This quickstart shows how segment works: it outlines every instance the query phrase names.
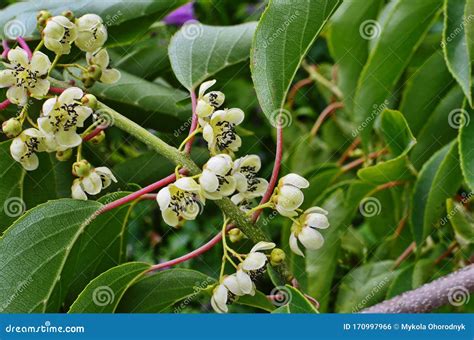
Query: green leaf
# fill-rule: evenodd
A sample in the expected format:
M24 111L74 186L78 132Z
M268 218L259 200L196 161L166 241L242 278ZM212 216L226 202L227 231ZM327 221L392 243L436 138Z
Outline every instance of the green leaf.
M420 251L422 244L426 238L430 234L445 210L444 206L446 199L454 195L458 189L462 180L462 176L459 164L458 146L456 142L452 142L444 147L432 156L432 157L423 167L420 172L414 187L412 205L411 226L414 239L417 245L417 250Z
M117 311L121 313L158 313L177 302L187 298L192 299L197 295L215 283L215 279L197 271L185 269L169 269L144 278L137 282L127 290L119 304Z
M324 0L314 1L308 0L293 2L282 0L271 0L260 20L253 39L251 55L251 65L252 77L259 102L265 115L270 119L275 119L274 114L283 107L291 83L302 60L329 18L339 4L339 0Z
M432 270L433 266L432 267L433 260L428 258L427 259L423 259L399 271L398 275L392 282L387 292L386 299L390 299L407 291L415 289L419 287L428 280Z
M194 22L185 25L175 34L171 40L168 51L172 68L177 78L183 86L189 90L193 90L202 82L226 67L246 60L249 56L252 37L256 27L256 23L252 22L233 26L209 26Z
M143 275L144 275L151 266L149 264L136 262L130 262L114 267L103 273L88 284L71 307L68 313L114 313L123 295L127 289Z
M361 137L366 150L370 143L370 138L374 121L372 117L374 107L382 106L390 95L416 48L423 39L437 14L442 4L441 0L414 1L410 0L397 0L386 15L379 37L370 53L368 61L360 76L355 97L354 113L356 121L361 124L365 121L366 127L361 132ZM400 32L411 32L408 34L400 34Z
M463 205L449 198L446 202L447 212L447 216L457 235L461 237L465 242L474 243L474 218L473 214L466 209Z
M462 110L457 113L462 115L462 120L460 126L459 137L459 149L461 164L461 168L465 179L470 189L474 191L474 159L473 155L474 145L474 110L470 109L472 110L466 111Z
M109 36L108 41L108 45L116 45L132 41L140 37L149 27L154 22L165 16L169 12L185 2L184 0L175 0L163 1L145 0L134 3L132 7L129 2L121 0L102 1L76 0L72 2L68 1L47 0L43 1L27 1L14 4L7 7L0 12L0 26L6 28L0 33L2 38L9 34L8 28L12 31L10 35L20 33L24 38L39 38L39 33L36 28L36 15L41 10L48 10L54 15L58 15L67 10L72 10L77 18L88 13L93 13L101 16L108 29Z
M244 305L261 309L268 312L271 312L275 310L275 305L274 305L270 302L266 296L266 295L259 291L256 291L256 294L253 296L247 295L239 297L234 303L242 305Z
M458 133L459 124L457 120L461 112L460 108L462 107L464 96L458 85L454 86L438 104L426 123L417 136L417 143L411 152L410 159L416 169L420 169L425 162L438 150L443 146L449 143Z
M416 139L414 138L406 121L402 113L398 111L385 109L382 113L381 118L381 130L390 153L396 157L394 158L360 170L357 173L360 178L368 182L380 184L394 181L407 180L411 179L415 176L411 170L407 155L416 143Z
M0 142L0 233L4 230L18 217L22 214L25 208L24 202L22 196L22 186L25 173L21 165L13 160L10 155L10 147L11 141Z
M442 52L436 51L424 62L408 80L403 91L402 100L400 104L399 109L404 115L411 130L416 137L435 109L440 100L443 98L450 86L454 81L446 66Z
M466 3L464 15L465 21L466 19L465 26L465 33L467 41L467 45L469 53L471 68L474 63L474 3L471 1L466 1Z
M381 0L369 0L365 1L344 1L331 18L328 34L328 43L336 64L338 65L338 86L344 95L343 100L346 109L349 113L353 113L353 101L358 79L363 67L367 61L369 40L364 38L361 33L361 29L370 28L371 20L375 19L383 3ZM377 33L376 29L373 34Z
M353 270L343 278L340 284L336 302L336 312L341 313L352 313L357 312L374 304L380 301L384 298L392 280L397 276L398 271L392 271L393 261L382 261L380 262L370 263L359 267Z
M0 265L0 271L2 279L2 289L0 289L0 310L4 312L35 312L58 311L57 306L58 300L56 287L64 284L72 278L61 276L65 263L73 248L94 212L100 208L101 204L97 202L62 199L43 204L30 210L22 216L5 232L0 240L0 251L2 258Z
M140 124L146 124L151 127L161 130L168 125L173 123L173 118L177 117L182 120L186 119L189 115L190 109L189 105L181 103L189 96L184 92L164 85L151 82L127 73L121 70L122 75L120 80L112 86L98 83L91 88L90 92L99 97L116 106L120 106L120 112L126 112L128 117ZM162 123L162 119L167 119L167 125ZM165 114L165 117L156 115L159 114Z
M473 105L471 92L472 82L471 74L472 66L469 54L467 40L467 30L464 34L464 26L470 18L464 16L467 6L468 0L444 0L444 20L443 41L442 45L444 54L448 68L461 87L471 106Z
M300 291L289 285L284 286L286 287L280 287L280 292L279 294L283 295L283 300L288 301L285 305L281 306L272 312L274 313L289 313L293 314L300 313L310 313L308 314L318 313L317 309L311 303Z

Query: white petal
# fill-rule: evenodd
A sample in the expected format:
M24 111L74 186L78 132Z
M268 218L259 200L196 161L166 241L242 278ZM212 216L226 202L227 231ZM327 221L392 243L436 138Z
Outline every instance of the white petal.
M210 170L215 173L220 175L224 175L228 173L231 169L233 165L232 163L232 159L229 155L221 154L220 154L215 156L211 157L205 165L206 169Z
M102 49L100 49L97 53L93 54L90 60L93 64L100 66L102 69L106 69L108 67L109 63L109 55L106 49L104 48Z
M328 215L328 212L325 210L319 207L310 207L312 208L308 208L304 213L306 214L315 213L319 213L324 215Z
M24 142L21 137L20 135L12 140L12 142L10 146L10 152L12 156L15 160L19 162L22 156L27 152L27 148Z
M208 192L214 192L218 189L219 185L219 181L218 179L214 173L208 170L203 170L203 171L199 179L199 182L204 190Z
M241 109L237 108L227 109L225 116L225 120L226 120L236 125L239 125L244 119L244 113Z
M90 174L82 179L82 184L85 191L91 195L94 195L99 194L102 188L102 182L99 175L92 171Z
M36 83L34 87L29 87L29 92L31 93L32 97L39 98L43 97L44 96L48 93L50 87L50 83L48 80L44 79L37 79Z
M201 98L208 89L213 86L216 82L216 80L210 80L201 84L199 90L199 98Z
M297 239L293 233L291 233L290 236L289 241L290 249L296 254L300 256L304 257L304 253L300 250Z
M80 88L76 87L71 87L62 92L58 99L61 103L65 103L68 104L72 103L76 100L80 100L83 96L83 92Z
M268 250L272 249L276 246L275 243L271 242L261 241L254 245L250 252L252 253L264 250Z
M290 173L280 179L280 183L284 185L289 184L294 186L298 188L308 188L309 186L309 182L303 177L299 175L294 173Z
M47 55L39 51L33 53L33 55L30 63L32 72L33 71L37 71L40 75L44 75L47 74L51 66L51 63Z
M302 204L304 200L304 196L301 190L293 186L287 185L283 185L278 193L277 198L277 205L280 205L283 209L288 210L294 210L298 208Z
M322 235L316 230L312 228L308 227L306 227L302 229L302 231L298 234L298 238L305 248L312 250L314 250L318 249L322 247L324 243L324 239Z
M165 223L173 227L177 226L179 223L179 219L176 213L172 210L168 208L167 208L163 210L162 211L162 216Z
M183 177L179 179L173 184L177 187L182 190L192 192L200 191L200 187L198 183L193 179L189 177Z
M252 295L252 297L255 293L255 286L251 279L251 277L246 273L242 270L238 270L236 273L236 279L241 291L244 295Z
M43 116L49 116L54 107L57 101L57 100L56 96L55 98L51 98L45 101L42 108L42 112Z
M223 280L223 284L229 291L238 296L240 296L244 295L244 294L240 287L235 274L233 275L228 276Z
M156 198L160 208L162 211L166 209L169 205L171 201L171 197L170 192L168 187L165 187L160 190L157 195Z
M16 80L13 74L13 70L7 69L5 70L0 71L0 88L9 87L15 84L16 82Z
M73 148L81 144L82 142L82 138L74 131L71 130L67 131L59 131L56 135L56 139L59 145L63 147L64 148Z
M24 106L27 102L28 97L26 89L22 87L12 86L7 91L6 95L7 97L11 102L20 106Z
M115 83L119 81L121 77L121 73L116 69L106 69L102 71L102 74L99 81L105 84L111 84Z
M16 49L11 49L8 53L8 60L14 64L19 64L23 66L27 66L29 63L28 56L27 52L23 49L19 47L14 48Z
M61 26L69 28L73 28L75 27L74 23L64 16L58 15L59 16L52 17L50 20L54 21L57 24Z
M39 160L37 155L36 154L32 154L28 157L26 157L20 160L20 162L24 169L28 171L32 171L37 169L39 165Z
M195 110L197 115L201 118L205 118L210 116L214 111L214 107L205 101L201 99L199 99Z
M236 173L232 176L234 176L236 183L236 190L240 192L246 192L248 189L248 182L246 178L243 174L239 173Z
M248 155L242 159L241 164L240 166L244 167L245 166L253 167L255 168L255 172L257 172L260 170L261 166L261 161L259 156L257 155Z
M206 124L203 129L203 138L210 144L214 142L214 132L212 127L210 124Z
M223 284L219 285L214 289L213 294L211 300L211 304L214 310L219 313L226 313L228 312L227 301L228 295L228 291L227 289Z
M92 113L93 112L91 108L83 106L80 106L76 107L76 113L78 114L77 119L76 126L79 127L83 127L86 119L89 118Z
M70 45L68 44L63 44L57 40L51 38L45 37L44 42L46 48L51 51L55 52L55 53L60 55L65 54L69 54L70 52Z
M257 270L261 268L266 264L267 258L265 254L258 252L250 252L244 261L242 265L243 269L248 271Z
M294 217L298 215L298 213L294 210L288 210L281 206L282 205L277 204L276 207L275 207L279 214L286 217Z
M77 179L73 181L73 184L71 188L72 196L72 198L82 200L86 200L88 199L86 194L85 193L82 188L81 183L79 179Z
M318 213L311 213L306 216L305 223L305 225L311 227L316 228L325 229L329 227L329 223L328 219L325 215Z

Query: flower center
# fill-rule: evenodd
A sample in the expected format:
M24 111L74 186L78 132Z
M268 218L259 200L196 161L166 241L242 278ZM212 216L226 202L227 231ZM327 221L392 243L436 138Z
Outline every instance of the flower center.
M236 140L235 125L227 121L220 121L216 123L216 125L218 132L216 136L217 148L221 151L225 150L226 149Z
M176 193L171 196L170 208L175 214L179 216L182 212L186 211L188 207L198 202L197 195L194 193L178 190Z

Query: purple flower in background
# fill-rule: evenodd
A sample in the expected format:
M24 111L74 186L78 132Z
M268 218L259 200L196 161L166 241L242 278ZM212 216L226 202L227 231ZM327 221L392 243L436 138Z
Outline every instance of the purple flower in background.
M195 20L196 18L195 19L194 6L193 8L194 2L192 1L178 8L166 16L163 20L166 24L171 25L182 25L186 22L190 20Z

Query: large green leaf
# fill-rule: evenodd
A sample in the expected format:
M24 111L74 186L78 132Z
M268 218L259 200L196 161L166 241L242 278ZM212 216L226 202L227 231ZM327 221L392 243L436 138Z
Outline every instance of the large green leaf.
M45 203L30 210L16 221L4 234L0 240L0 251L2 258L0 265L0 275L2 284L0 290L0 307L3 312L33 312L58 311L58 309L50 309L50 303L57 304L56 287L63 284L71 278L61 276L66 261L74 245L84 230L92 214L100 208L101 204L97 202L64 199Z
M402 100L399 107L400 112L402 112L412 132L416 136L435 109L438 103L444 96L454 82L452 77L446 66L442 52L437 51L423 63L407 81L403 93Z
M467 4L471 0L445 0L444 7L444 22L443 41L442 45L448 68L461 87L472 107L472 96L471 91L472 83L471 72L472 66L469 54L467 40L467 32L464 32L464 27L468 21L472 20L472 18L466 17L464 15Z
M357 312L378 302L383 299L393 279L397 276L398 272L391 270L394 261L382 261L380 262L370 263L359 267L353 270L347 275L343 279L340 284L336 302L336 312L341 313L346 313Z
M88 284L71 307L68 313L114 313L125 291L144 274L150 268L150 264L135 262L130 262L114 267L103 273Z
M300 291L289 285L280 288L280 293L278 293L282 295L282 300L286 302L286 303L275 310L271 313L289 313L293 314L302 313L309 314L318 313L318 312L314 305L309 301L304 296Z
M392 110L385 109L381 116L381 132L383 135L390 153L394 156L394 158L360 170L357 173L360 178L368 182L375 183L386 183L391 181L408 180L414 177L407 155L408 153L416 143L416 139L414 138L406 121L401 112Z
M6 35L10 37L19 34L26 38L39 38L39 33L36 29L36 16L39 11L46 9L52 12L53 15L57 15L67 10L72 10L77 17L89 13L93 13L101 16L108 27L109 36L108 45L115 45L135 40L141 36L149 27L153 22L163 17L172 10L185 2L184 0L143 0L136 2L131 5L129 1L119 0L102 1L80 0L71 1L63 0L46 0L44 1L27 1L14 4L7 7L0 12L0 27L6 28L0 33L3 38Z
M445 201L456 193L462 181L462 176L459 164L458 146L456 142L452 142L441 149L424 165L420 172L414 188L412 205L411 226L414 239L418 246L416 250L421 251L421 245L426 238L430 234L442 215L446 211L444 207Z
M119 304L117 311L123 313L156 313L164 310L177 302L187 298L191 299L206 289L211 285L215 283L214 279L202 273L193 270L183 269L169 269L144 278L137 282L127 290Z
M184 25L172 38L168 50L172 68L177 78L183 86L189 90L196 88L199 84L208 78L226 67L246 60L249 56L252 37L256 27L256 23L252 22L239 25L222 27L204 25L197 22L192 22Z
M254 296L246 295L240 297L234 302L237 304L244 305L252 307L261 309L265 311L271 312L275 309L275 305L270 302L266 295L259 291L256 291L255 295Z
M438 104L432 114L416 137L418 143L414 146L409 158L415 167L419 170L423 165L435 152L455 138L458 133L460 116L462 112L461 108L463 103L464 97L463 93L459 86L455 85Z
M344 1L331 18L329 28L328 43L331 50L331 54L338 66L338 85L344 95L343 99L346 110L350 113L353 111L353 100L359 76L361 71L367 60L369 40L374 39L379 32L373 21L377 16L383 2L380 0L363 0L361 1ZM368 34L360 34L368 29Z
M466 111L462 110L457 113L462 115L460 124L459 141L459 149L461 164L461 168L465 179L471 190L474 190L474 159L473 155L474 149L474 110Z
M422 1L402 0L396 0L395 4L391 7L384 20L380 35L370 53L368 61L360 76L355 97L354 115L359 124L365 123L365 128L361 130L361 137L367 150L369 146L373 123L374 107L382 107L391 93L418 45L423 39L442 5L442 0L426 0ZM400 34L400 32L409 32L409 34Z
M275 120L274 114L283 107L289 87L302 60L329 18L339 4L339 0L304 0L291 2L286 0L271 0L260 20L252 43L251 62L252 77L260 105L267 118Z

